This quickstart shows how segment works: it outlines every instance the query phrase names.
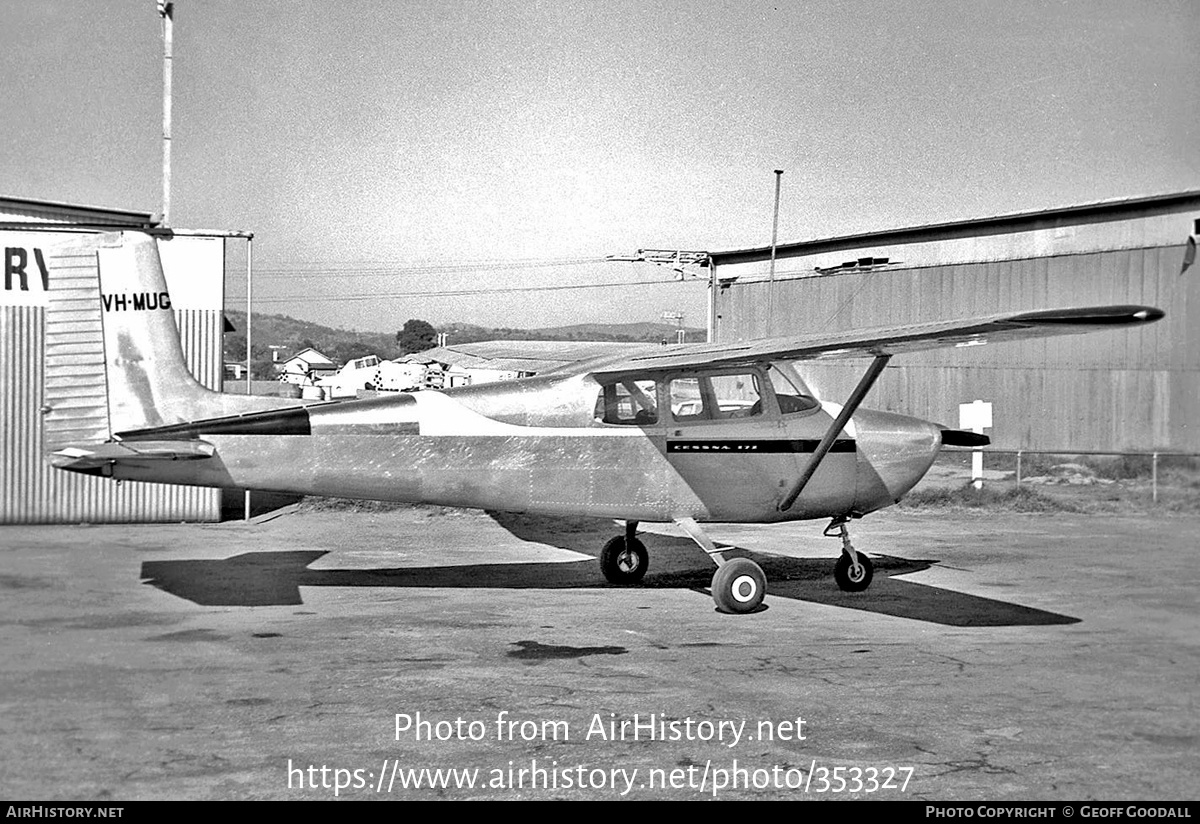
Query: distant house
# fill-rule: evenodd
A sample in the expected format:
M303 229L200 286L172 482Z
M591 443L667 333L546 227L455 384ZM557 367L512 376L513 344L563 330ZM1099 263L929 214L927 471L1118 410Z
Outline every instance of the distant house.
M307 348L278 364L279 380L303 386L314 386L318 380L338 373L338 367L333 361L315 349Z

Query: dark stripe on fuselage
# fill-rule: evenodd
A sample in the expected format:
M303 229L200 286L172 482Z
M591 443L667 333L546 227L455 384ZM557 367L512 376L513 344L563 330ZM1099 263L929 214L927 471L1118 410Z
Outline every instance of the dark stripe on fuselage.
M816 451L819 441L815 439L791 440L775 439L763 440L676 440L667 442L667 453L811 453ZM852 453L856 452L856 441L851 439L841 439L834 442L831 452Z
M157 439L163 436L198 438L204 435L293 435L306 436L311 435L311 425L308 411L305 407L252 413L243 415L211 419L117 433L117 437L126 440Z

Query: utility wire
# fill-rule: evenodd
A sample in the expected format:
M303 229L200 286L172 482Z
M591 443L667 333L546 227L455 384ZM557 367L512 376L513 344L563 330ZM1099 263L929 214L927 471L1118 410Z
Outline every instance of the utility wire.
M464 296L509 293L554 291L661 285L676 285L681 282L677 280L666 281L653 280L536 286L493 287L474 289L440 290L405 292L377 292L323 296L315 295L297 295L285 297L254 297L254 303L325 302L402 298ZM244 296L236 296L230 295L225 298L229 301L244 300Z
M385 263L344 266L334 262L308 262L292 264L284 264L274 267L260 267L255 270L255 277L281 278L338 277L364 277L396 275L467 273L482 271L504 271L576 266L608 262L605 258L581 257L574 258L469 262L460 264L437 264L403 265Z

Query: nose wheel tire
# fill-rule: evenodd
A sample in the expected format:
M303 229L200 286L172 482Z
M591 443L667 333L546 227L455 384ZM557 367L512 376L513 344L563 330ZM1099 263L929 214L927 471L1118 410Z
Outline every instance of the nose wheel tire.
M648 552L640 540L636 538L628 539L623 536L618 536L607 542L602 549L600 557L600 566L605 578L611 583L621 585L631 585L640 582L647 570L649 562Z
M873 578L873 565L870 558L860 552L857 556L858 564L853 564L848 554L844 554L839 557L835 565L834 576L839 588L848 592L858 592L866 590L870 585Z
M746 613L754 611L762 604L766 591L766 575L758 564L746 558L735 558L726 562L719 567L713 577L711 587L712 596L719 610L728 613Z

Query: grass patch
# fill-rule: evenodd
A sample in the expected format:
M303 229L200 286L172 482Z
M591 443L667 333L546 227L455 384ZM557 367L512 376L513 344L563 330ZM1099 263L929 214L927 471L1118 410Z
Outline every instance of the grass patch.
M381 501L313 496L306 496L299 504L298 511L305 512L361 512L365 513L378 512L391 512L399 510L415 508L413 504L398 502Z
M919 490L911 493L899 502L900 507L918 509L926 508L991 510L996 509L1024 512L1081 512L1086 510L1071 501L1045 494L1029 486L1013 487L998 489L987 486L979 490L968 484L964 486Z
M1153 456L1148 454L1106 455L1080 455L1068 452L1037 454L1026 453L1022 456L1021 471L1023 477L1053 476L1067 469L1100 479L1117 481L1150 480L1154 472ZM1200 476L1200 459L1191 456L1165 455L1158 458L1158 473L1160 481L1167 478L1179 479L1185 483ZM985 465L987 469L1008 472L1016 472L1017 458L1016 453L1002 452L989 452L985 451ZM971 453L965 449L941 452L938 458L938 465L951 467L956 466L964 468L970 467Z

